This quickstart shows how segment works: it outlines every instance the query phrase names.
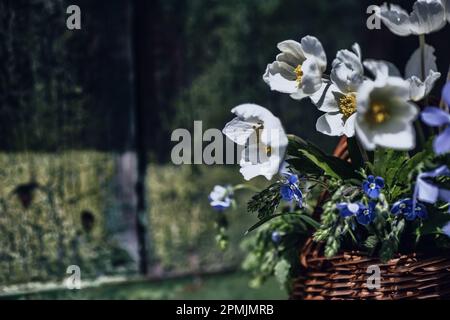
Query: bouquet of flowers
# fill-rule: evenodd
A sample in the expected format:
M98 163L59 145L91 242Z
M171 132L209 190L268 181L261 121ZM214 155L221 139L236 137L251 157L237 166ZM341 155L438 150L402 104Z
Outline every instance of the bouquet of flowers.
M357 42L351 48L338 51L327 74L327 57L320 41L312 36L305 36L299 41L287 40L277 44L280 52L272 63L268 64L262 79L274 90L289 95L293 100L307 99L324 114L317 119L316 129L327 136L340 136L345 149L340 157L329 155L316 146L300 137L286 134L279 119L264 107L253 104L240 105L230 110L236 117L224 126L223 133L241 147L240 171L246 181L260 175L274 182L270 186L254 195L248 204L248 210L257 214L259 222L247 231L257 233L248 244L251 250L244 264L255 276L255 286L273 274L284 283L296 276L299 267L298 254L303 242L309 237L323 245L325 257L332 257L344 250L356 250L386 261L401 253L421 251L433 254L450 248L450 117L448 110L450 103L450 72L445 75L447 84L442 88L435 88L442 95L436 99L429 94L441 76L436 64L435 49L425 41L425 35L442 29L450 20L450 0L417 0L410 14L398 6L385 4L377 8L376 15L394 34L401 36L418 36L420 46L410 57L403 75L391 62L365 59ZM226 241L225 211L233 202L233 193L243 185L236 187L230 186L216 186L210 196L211 205L220 212L219 241Z

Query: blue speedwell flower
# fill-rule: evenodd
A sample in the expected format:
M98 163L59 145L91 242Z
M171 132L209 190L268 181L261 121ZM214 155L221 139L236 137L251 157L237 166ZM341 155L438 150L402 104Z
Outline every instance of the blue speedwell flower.
M283 172L282 175L283 175L285 179L282 183L280 190L280 192L282 199L289 202L293 201L293 200L297 202L300 207L302 207L303 196L301 191L298 185L298 176L294 174L287 172Z
M279 231L273 231L271 235L272 242L276 244L279 244L281 242L282 236Z
M358 203L338 203L337 207L342 217L355 216L358 223L363 225L367 225L372 222L375 218L375 210L376 202L370 202L367 206L360 202Z
M385 183L383 178L378 176L374 177L373 175L369 175L367 179L363 183L363 189L366 194L372 199L378 199L379 196L381 192L381 189L384 188Z
M231 187L230 186L226 186L216 185L212 191L209 196L210 205L217 211L221 212L230 207L232 202L233 191Z
M433 144L433 149L435 153L439 155L445 153L450 152L450 114L444 111L437 107L426 107L421 114L421 118L423 122L432 127L440 127L445 126L446 128L434 139Z
M423 122L432 127L438 127L445 126L446 128L437 136L433 142L433 149L436 154L442 154L450 152L450 115L446 112L437 107L430 106L425 108L421 114L421 118ZM443 100L446 104L450 106L450 83L447 83L444 88L442 92L442 96Z
M344 217L355 216L362 207L364 205L361 203L339 203L338 205L337 203L337 208L339 211L341 216Z
M425 219L428 216L426 207L422 204L417 202L414 210L413 207L413 200L408 198L397 201L397 202L394 203L391 209L391 213L395 215L402 215L404 216L406 220L415 220L417 217L421 219Z

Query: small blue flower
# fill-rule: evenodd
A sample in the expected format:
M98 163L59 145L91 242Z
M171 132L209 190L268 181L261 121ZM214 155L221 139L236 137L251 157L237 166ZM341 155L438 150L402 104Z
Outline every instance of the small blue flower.
M450 116L448 113L437 107L431 107L431 106L424 109L421 114L421 118L423 122L432 127L437 127L446 126L446 129L442 130L444 131L438 135L433 142L433 149L435 153L439 155L446 153L450 151Z
M271 235L271 240L272 238L273 243L278 244L281 242L282 238L282 235L277 231L273 231Z
M448 106L450 106L450 82L447 82L443 89L442 94L443 99Z
M337 207L342 217L355 216L358 223L363 224L361 225L366 225L372 222L375 218L375 210L376 202L370 202L368 206L364 205L364 204L360 202L358 203L338 203Z
M356 215L357 222L363 225L367 225L371 223L375 218L375 209L376 203L374 202L369 202L368 206L363 205L363 208L359 210L357 214Z
M217 211L221 212L230 207L232 203L233 189L229 186L224 186L216 185L213 190L210 194L208 198L210 202L211 207Z
M345 218L345 217L354 216L358 213L359 210L361 210L363 205L360 203L339 203L338 205L337 203L337 208L339 211L341 216Z
M280 192L282 199L289 202L293 201L293 200L297 202L300 207L302 207L303 196L301 191L298 185L298 176L287 172L283 172L282 174L285 178L285 182L284 180L280 188Z
M385 184L383 178L378 176L376 178L372 175L369 175L367 179L363 183L363 189L366 194L372 199L378 199L379 196L382 188L384 188Z
M395 215L401 215L405 216L405 219L411 221L411 220L415 220L417 217L421 219L424 219L428 217L428 215L426 207L422 204L417 202L416 205L415 210L413 210L413 200L408 198L397 201L397 202L394 203L391 209L391 213Z
M439 167L434 170L428 172L424 172L418 175L416 181L413 198L413 203L417 203L417 201L420 201L428 203L433 204L440 200L447 202L450 202L450 190L448 189L440 188L432 183L429 179L444 176L450 177L450 169L444 165Z

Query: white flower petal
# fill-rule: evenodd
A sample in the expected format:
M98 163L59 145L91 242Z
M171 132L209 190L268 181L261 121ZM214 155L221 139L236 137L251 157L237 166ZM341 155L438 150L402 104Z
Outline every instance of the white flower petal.
M239 118L235 118L227 123L222 131L224 135L225 135L231 140L237 144L241 145L245 145L246 142L254 131L254 126L257 122L249 122L243 121Z
M302 65L303 74L301 82L301 90L305 93L310 95L316 92L321 88L322 84L322 73L316 59L312 58L308 58Z
M444 0L444 4L446 9L446 15L448 23L450 23L450 0Z
M410 16L411 27L414 34L427 34L441 29L446 25L445 16L445 12L443 4L440 0L419 0L414 3L413 7L413 11Z
M391 113L392 118L402 122L409 123L415 120L417 117L419 113L418 107L413 103L408 101L404 101L403 103L400 103L396 105Z
M409 150L415 147L415 134L412 124L418 113L418 110L416 105L408 101L410 92L408 82L398 77L388 77L384 82L367 80L361 87L358 92L358 105L355 125L356 133L363 145L368 150L372 150L377 146L385 147L403 150ZM381 104L387 113L387 117L383 117L382 122L373 122L373 116L367 117L367 113L374 109L376 104Z
M254 164L247 162L243 162L241 159L240 167L241 165L240 172L243 176L246 181L250 180L260 175L263 167L263 163L258 164Z
M287 40L282 42L278 43L277 48L282 52L288 53L294 56L298 59L302 61L306 59L302 49L302 46L297 41L291 40Z
M406 65L405 72L405 78L411 78L412 76L416 76L422 79L421 62L421 49L417 48L411 56ZM435 50L432 46L426 44L424 52L425 54L425 75L429 73L430 70L437 71L436 58L434 54Z
M425 95L425 85L418 77L414 76L406 80L410 83L410 96L411 100L416 101L420 101Z
M359 58L360 62L362 58L361 49L360 45L358 43L354 43L352 46L352 49Z
M349 117L345 122L344 129L344 134L348 137L353 137L355 134L355 129L356 113L355 113Z
M264 128L261 133L261 142L273 148L277 148L287 146L288 140L283 128L279 119L273 116L270 120L266 119L264 122ZM276 152L278 151L274 149L272 153Z
M244 104L231 109L237 118L227 124L223 131L231 139L237 143L245 145L245 147L241 154L241 172L244 176L244 178L248 180L258 175L262 175L269 179L277 172L284 158L288 142L286 135L279 119L273 115L270 111L256 104ZM255 128L263 128L259 131ZM271 151L268 153L269 146ZM244 130L239 129L244 128Z
M275 74L271 74L270 71L267 71L263 78L268 85L270 86L271 90L290 94L295 93L298 89L298 83L294 80L289 80L285 78L279 73Z
M346 49L338 51L335 59L332 64L331 79L339 88L342 92L346 93L351 92L356 92L363 80L363 66L361 62L361 55L360 48L358 44L354 44L353 48L356 52L352 52Z
M270 74L274 75L279 73L284 79L295 81L296 77L295 72L294 73L295 68L294 68L285 62L280 61L276 61L271 64L268 65L268 70Z
M250 180L257 176L261 175L265 177L267 180L271 180L274 175L278 173L282 162L281 158L275 156L271 156L269 161L261 163L254 164L250 162L246 162L243 157L240 162L241 167L240 172L243 176L246 181Z
M307 60L308 59L314 58L317 60L317 64L319 67L321 72L322 72L326 69L327 63L326 55L321 43L318 39L312 36L306 36L301 39L301 46L303 50L303 52Z
M252 120L250 121L255 121L255 119L259 119L263 121L264 121L268 118L273 117L275 116L267 109L263 107L256 104L252 104L248 103L246 104L242 104L235 107L230 111L235 114L237 116L245 121Z
M336 85L330 83L322 85L321 89L314 94L310 97L312 102L317 106L320 111L325 112L338 112L339 110L338 102L337 97L338 95L342 96L342 95Z
M385 86L386 95L397 98L397 100L405 101L409 100L409 82L399 77L388 77L385 82L384 86ZM379 85L378 82L377 85Z
M388 122L383 126L384 127L375 133L373 141L376 145L387 148L391 148L399 150L412 150L415 146L415 132L412 125L401 121L397 122L391 121L393 122Z
M276 61L285 63L285 64L289 65L292 69L293 70L300 64L304 61L298 58L292 54L288 52L281 52L283 53L279 53L276 57Z
M413 6L413 11L409 14L399 6L383 4L380 9L378 15L386 26L395 34L402 36L425 34L440 30L445 24L445 10L442 0L417 0Z
M363 80L362 73L357 73L355 72L343 63L339 62L341 63L334 64L333 68L331 72L331 79L337 86L341 92L347 93L356 91Z
M318 131L324 134L332 136L341 136L344 132L344 126L343 115L340 113L327 113L319 117L317 121L316 126L317 131Z
M435 82L440 78L441 74L438 72L430 71L424 83L418 77L414 76L406 80L410 83L410 96L411 100L415 101L419 101L421 100L430 93L433 87Z
M411 25L408 12L407 12L399 6L392 4L389 5L385 3L381 6L379 11L377 11L379 16L383 22L388 28L391 32L397 35L402 36L407 36L412 34Z
M363 146L366 150L373 150L376 148L376 144L374 142L374 137L375 133L371 130L369 126L366 122L362 121L355 121L355 130L358 137ZM357 120L358 120L359 117L357 115Z
M302 89L300 87L297 91L291 94L290 95L291 98L297 100L301 100L310 96L309 94L304 93Z
M366 59L363 64L366 68L372 73L375 78L386 78L389 76L397 77L401 77L401 74L397 67L392 63L387 61L382 60L378 60Z
M224 187L219 185L215 185L217 186L214 186L213 190L210 194L210 196L209 196L212 201L222 201L225 197L227 193L227 189Z

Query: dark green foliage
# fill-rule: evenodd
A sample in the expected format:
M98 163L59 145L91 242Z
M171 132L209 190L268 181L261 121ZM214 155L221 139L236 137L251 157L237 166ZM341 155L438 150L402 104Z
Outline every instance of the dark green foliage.
M298 162L290 162L294 165L298 165L298 167L293 166L297 171L303 174L314 174L320 170L330 177L338 179L346 179L357 178L356 168L351 164L343 160L333 156L328 155L319 148L313 144L293 135L289 135L289 140L288 153L291 157L298 158ZM309 172L305 171L311 168Z
M280 187L280 183L274 183L264 190L256 194L252 198L248 203L248 212L258 212L258 219L265 219L273 215L279 204L281 200Z
M244 242L243 245L249 252L243 264L244 269L250 272L253 276L252 285L258 287L271 276L275 275L283 288L287 289L291 279L299 275L299 266L298 251L307 234L307 227L298 214L287 214L276 218L265 224L254 233L251 233ZM282 237L280 243L274 243L272 240L272 232L279 232Z

